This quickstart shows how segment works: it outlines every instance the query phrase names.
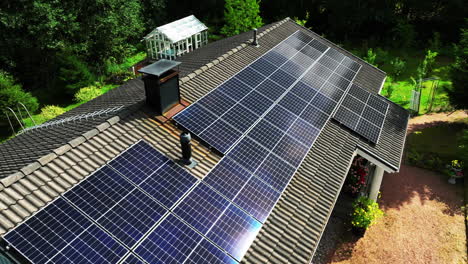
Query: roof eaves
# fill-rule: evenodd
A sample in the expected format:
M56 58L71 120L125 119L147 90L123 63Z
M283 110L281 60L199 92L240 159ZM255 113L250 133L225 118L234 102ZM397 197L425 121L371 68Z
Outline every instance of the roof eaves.
M19 180L44 166L58 157L65 154L65 153L87 141L99 134L100 132L104 131L118 122L119 122L120 118L119 116L115 116L108 119L104 122L96 126L88 131L77 137L71 140L67 143L55 149L50 153L43 156L39 158L34 162L25 166L18 171L5 177L0 179L0 191L8 187Z

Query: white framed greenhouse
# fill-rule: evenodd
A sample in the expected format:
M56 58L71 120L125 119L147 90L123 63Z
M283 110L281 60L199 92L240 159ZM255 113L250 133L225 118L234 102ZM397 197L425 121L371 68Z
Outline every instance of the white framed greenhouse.
M207 44L208 42L208 28L193 15L189 16L156 28L143 38L146 43L148 58L152 60L163 59L173 60L178 57L191 51Z

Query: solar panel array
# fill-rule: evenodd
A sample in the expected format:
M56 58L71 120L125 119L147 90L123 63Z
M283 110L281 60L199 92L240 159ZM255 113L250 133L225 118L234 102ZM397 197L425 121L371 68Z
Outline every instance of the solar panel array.
M5 241L33 263L177 263L237 263L232 257L182 220L186 216L178 217L171 213L179 202L196 186L195 190L202 188L198 180L143 141L141 141L101 168L4 236ZM224 229L215 233L222 236L218 243L226 243L237 250L241 247L245 239L237 239L236 235L243 235L242 229L231 230L224 228L226 224L230 226L236 225L245 229L259 229L260 224L250 216L231 206L213 228ZM205 233L215 241L219 241L213 231ZM250 236L254 238L257 232L253 232Z
M278 104L297 115L304 109L315 94L320 88L321 92L315 99L313 105L318 107L328 115L339 100L359 69L360 65L336 50L330 48L302 32L298 31L242 70L173 118L180 125L214 148L224 154L233 146L267 113ZM291 93L289 91L293 84L297 84Z
M236 75L175 117L177 122L213 146L225 155L203 180L198 180L143 141L138 143L113 160L22 224L4 236L5 240L34 263L54 263L79 260L97 263L236 263L242 259L297 169L345 95L363 99L351 83L361 66L344 55L301 32L296 32ZM381 108L369 95L366 102L374 111ZM362 111L362 117L371 117Z
M377 144L380 136L387 112L389 106L388 102L379 95L375 95L361 88L357 85L353 84L344 99L334 116L334 119L341 123L375 144Z

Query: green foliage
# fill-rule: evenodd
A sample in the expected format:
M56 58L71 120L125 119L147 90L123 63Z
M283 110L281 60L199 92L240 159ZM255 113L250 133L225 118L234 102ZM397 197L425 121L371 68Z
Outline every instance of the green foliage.
M76 102L86 102L91 100L103 94L101 88L93 85L94 86L90 86L82 88L75 94L74 98Z
M387 86L384 86L385 93L383 93L387 98L391 98L394 90L394 86L393 79L392 80L391 76L387 76L386 81Z
M406 65L406 62L398 57L395 57L394 59L390 61L390 63L392 66L392 75L395 79L399 79L398 78L405 69Z
M44 106L41 110L41 117L42 115L43 119L48 120L52 119L66 112L65 111L62 107L61 107L53 105L47 105L49 106Z
M429 76L432 74L433 68L435 61L436 56L437 58L438 52L432 52L431 50L427 50L427 52L424 59L417 69L418 77L419 81L420 80Z
M464 168L463 168L465 171L468 170L468 129L464 129L462 133L463 133L461 137L459 138L458 143L458 148L457 153L464 165Z
M6 72L0 71L0 108L2 112L1 116L0 121L5 121L6 117L3 113L3 111L7 110L7 107L9 107L16 111L18 103L24 104L28 110L28 111L33 112L37 110L39 105L38 100L29 93L24 91L20 85L15 83L14 79Z
M433 36L429 41L429 46L430 50L438 51L438 53L441 49L442 44L441 43L441 36L439 32L435 32L434 31Z
M374 224L384 215L383 211L380 209L378 203L373 200L368 198L364 196L360 196L353 204L353 208L352 219L351 224L355 227L367 229Z
M310 12L308 11L306 11L305 19L302 20L297 17L294 17L294 21L298 24L304 27L306 27L306 23L307 24L310 17Z
M403 19L399 19L393 29L393 42L392 42L396 48L410 48L414 45L416 37L416 32L413 25L409 24L407 20Z
M375 66L375 67L379 66L376 64L377 53L374 52L372 48L368 48L366 56L362 59L364 60L370 64Z
M67 53L61 53L58 57L59 64L58 75L58 83L60 87L64 87L67 94L72 95L81 88L89 85L95 82L95 78L90 71L87 65L75 55Z
M225 5L225 24L221 30L221 33L227 36L231 36L257 28L263 25L262 19L259 15L260 11L260 0L226 0Z
M458 109L468 109L468 28L461 29L460 41L458 45L455 45L454 54L455 58L455 62L450 68L450 78L452 82L452 88L449 92L450 101L453 106Z

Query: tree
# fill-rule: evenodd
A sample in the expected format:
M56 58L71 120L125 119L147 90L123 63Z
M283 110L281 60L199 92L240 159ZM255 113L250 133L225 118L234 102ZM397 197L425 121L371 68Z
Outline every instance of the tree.
M225 5L225 24L221 30L221 33L227 36L231 36L257 28L263 25L262 19L259 15L259 7L260 0L226 0Z
M364 60L370 64L376 67L378 67L378 65L376 63L377 53L372 50L372 48L369 48L367 52L367 55L362 59Z
M3 113L3 111L7 111L7 107L12 108L15 112L19 103L23 103L31 113L37 110L39 105L38 100L29 93L23 91L22 87L18 84L16 84L13 78L6 72L0 71L0 109L2 114L0 116L0 122L6 122L6 117Z
M398 57L397 57L390 61L390 63L392 66L392 74L395 79L398 79L400 75L404 70L406 66L406 62Z
M454 52L455 58L455 63L452 64L450 68L450 76L452 83L452 89L448 92L451 105L457 109L468 109L468 28L462 28L461 31L461 36L459 44L455 46Z

